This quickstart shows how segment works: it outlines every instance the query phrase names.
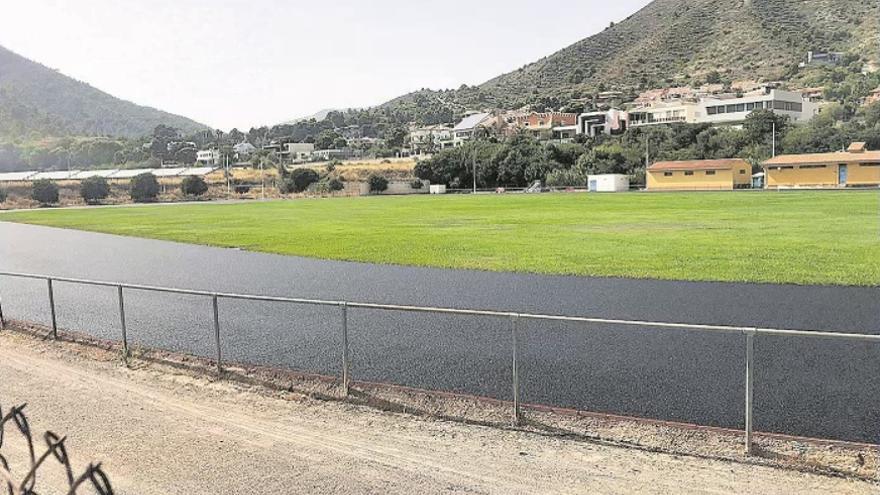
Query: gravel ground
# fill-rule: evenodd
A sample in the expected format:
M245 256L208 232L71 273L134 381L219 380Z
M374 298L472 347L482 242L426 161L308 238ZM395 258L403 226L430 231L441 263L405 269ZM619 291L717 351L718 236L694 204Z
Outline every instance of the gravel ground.
M880 288L812 287L559 277L371 265L279 256L0 222L0 269L173 287L314 298L679 322L748 325L853 332L877 332L880 324ZM584 326L547 322L521 322L519 367L521 401L583 410L738 429L744 427L744 338L738 335L713 335L596 325ZM755 340L755 430L877 444L880 419L880 380L864 379L880 375L880 346L775 337ZM510 334L506 320L351 310L349 326L353 376L359 380L478 395L504 400L511 399ZM338 376L340 355L339 309L223 300L220 309L224 356L232 361ZM210 301L197 297L180 297L132 291L125 294L129 334L132 343L209 357L214 354ZM60 283L55 288L60 326L107 339L119 339L117 305L113 288L89 288ZM0 277L3 308L7 316L47 324L46 284Z
M68 435L68 443L76 468L91 460L102 461L119 493L158 494L227 493L378 493L555 493L663 493L862 494L877 493L878 485L867 482L689 456L676 456L526 432L436 420L335 402L318 401L293 392L278 392L225 380L219 381L162 364L134 361L130 368L121 366L115 353L76 344L44 342L22 334L0 332L0 396L6 405L26 403L34 431L51 429ZM40 493L58 493L59 473L43 469L38 487ZM10 434L3 447L4 456L18 460L26 453Z

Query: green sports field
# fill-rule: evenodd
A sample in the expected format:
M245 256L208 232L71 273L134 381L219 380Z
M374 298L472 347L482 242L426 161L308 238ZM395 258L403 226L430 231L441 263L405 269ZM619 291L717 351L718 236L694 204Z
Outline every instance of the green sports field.
M374 197L221 204L197 204L9 212L0 216L2 220L319 258L395 264L554 274L693 280L738 281L809 284L880 285L880 191L835 191L831 192L789 192L577 194Z

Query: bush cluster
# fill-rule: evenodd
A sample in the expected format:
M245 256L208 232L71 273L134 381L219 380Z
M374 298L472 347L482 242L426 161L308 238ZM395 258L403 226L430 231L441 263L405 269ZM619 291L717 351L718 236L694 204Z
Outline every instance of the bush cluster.
M59 189L56 183L45 179L34 181L32 185L32 199L44 206L58 203L59 199Z
M309 168L297 168L285 176L282 181L280 186L280 190L283 194L298 193L305 191L310 186L319 180L320 178L317 172Z
M186 176L181 183L181 191L186 196L198 197L204 195L208 190L208 185L202 177L198 176Z
M130 187L130 191L131 199L135 202L153 202L158 198L159 190L159 185L158 181L154 175L150 173L143 173L133 178Z
M102 177L91 177L81 181L80 186L80 195L87 204L95 204L110 196L110 188L106 179Z
M368 178L369 189L371 193L380 193L388 189L388 180L383 176L376 174L371 174Z

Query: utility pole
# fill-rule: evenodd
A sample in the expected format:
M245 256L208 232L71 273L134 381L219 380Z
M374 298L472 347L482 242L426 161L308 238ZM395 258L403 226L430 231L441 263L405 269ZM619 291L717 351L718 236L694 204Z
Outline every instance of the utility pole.
M772 124L772 157L776 158L776 125L775 120Z
M228 199L231 195L231 184L230 177L229 162L229 158L228 154L224 154L225 158L226 181L227 183L227 197Z
M476 140L474 139L473 143L474 147L473 156L473 194L477 194L477 151ZM476 134L473 135L476 137Z
M264 168L264 161L262 158L260 161L260 165L261 187L261 199L265 201L265 189Z

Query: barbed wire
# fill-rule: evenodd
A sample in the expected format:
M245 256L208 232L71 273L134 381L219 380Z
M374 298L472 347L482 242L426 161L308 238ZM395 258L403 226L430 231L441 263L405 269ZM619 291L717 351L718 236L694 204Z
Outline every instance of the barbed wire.
M46 446L45 450L38 455L34 437L24 411L26 404L12 407L5 415L0 405L0 487L5 484L7 495L38 495L36 489L38 472L52 458L63 467L67 486L66 495L75 495L81 487L90 485L93 493L100 495L114 495L109 479L100 464L89 464L81 474L75 476L65 445L66 437L61 437L50 431L45 432L43 436ZM16 480L10 470L10 461L3 452L4 442L9 441L6 426L10 426L11 433L17 433L26 444L28 457L25 461L27 472L21 480Z

